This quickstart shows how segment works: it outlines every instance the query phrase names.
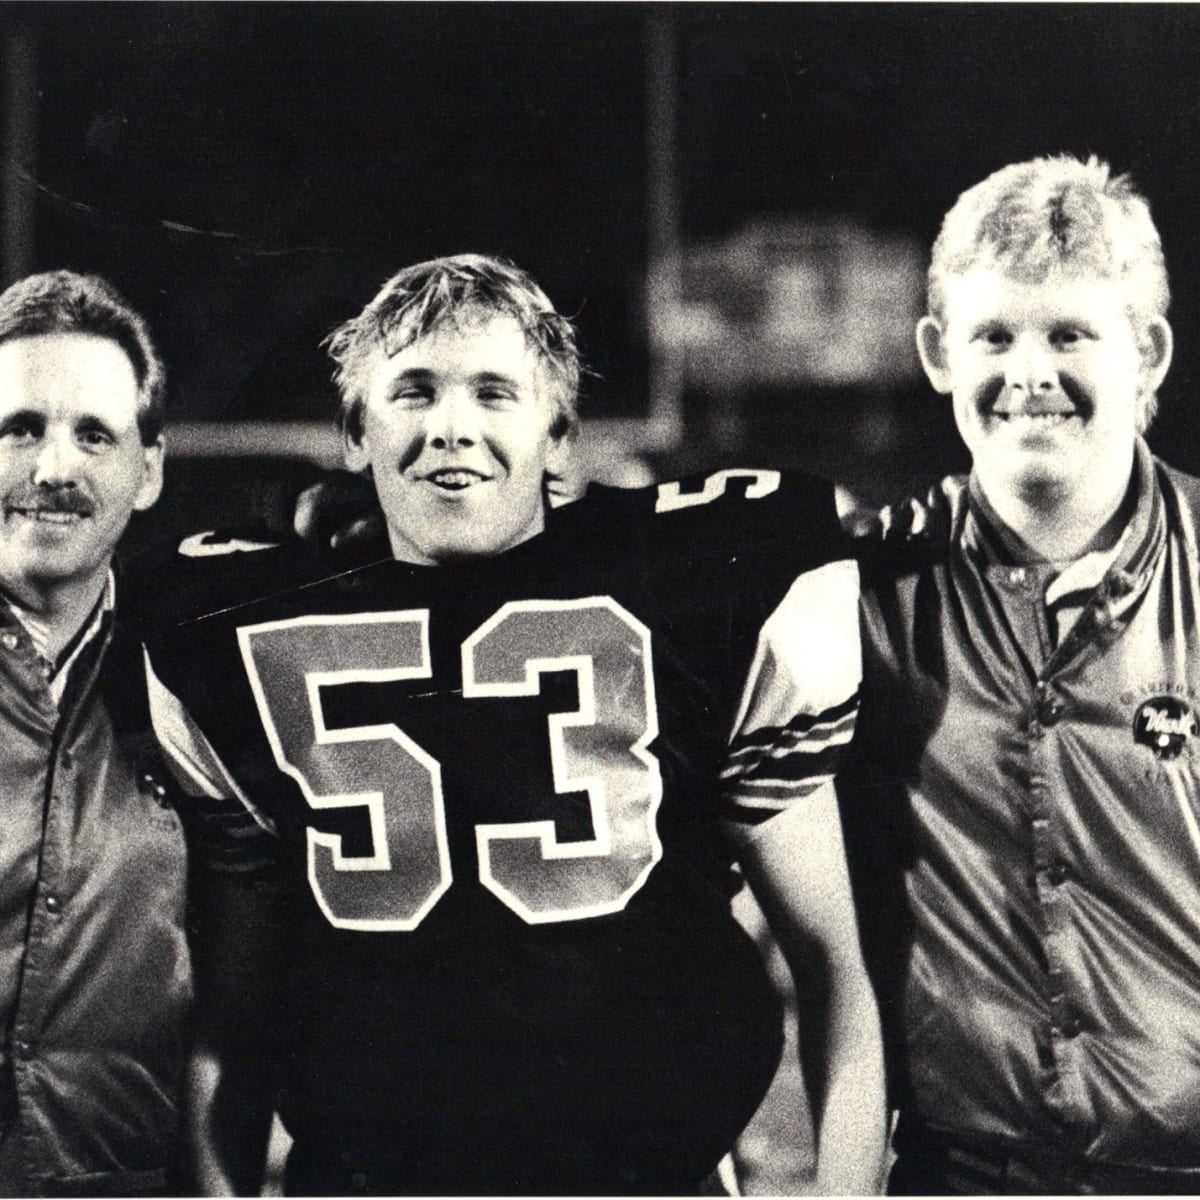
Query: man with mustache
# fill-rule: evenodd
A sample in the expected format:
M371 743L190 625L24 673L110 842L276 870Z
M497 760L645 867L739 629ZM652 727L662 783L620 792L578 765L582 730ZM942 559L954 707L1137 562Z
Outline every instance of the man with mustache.
M162 487L164 369L143 321L104 279L61 271L25 278L0 295L0 769L4 784L0 815L0 1195L139 1195L165 1192L175 1156L185 1017L190 1000L190 965L184 930L185 860L180 818L167 803L166 776L154 771L138 644L123 627L113 553L132 513L152 506Z
M949 396L973 465L969 478L949 480L924 503L898 512L903 528L864 587L864 689L860 727L841 794L864 927L885 1020L893 1101L899 1108L893 1193L1195 1192L1200 1185L1200 752L1196 734L1200 654L1200 483L1155 459L1143 441L1172 352L1163 250L1144 198L1101 162L1058 156L1007 166L963 194L944 220L929 270L929 312L916 331L922 363L935 389Z
M217 539L178 561L190 610L149 643L154 723L190 792L207 798L199 824L210 901L198 966L198 1043L191 1084L200 1185L212 1191L258 1190L267 1117L275 1106L293 1139L284 1182L289 1194L694 1194L753 1114L778 1061L781 1019L758 953L729 913L735 860L762 904L797 977L817 1128L817 1191L870 1191L879 1180L883 1127L877 1015L860 956L831 780L853 726L858 678L857 574L827 485L753 470L626 492L600 488L557 510L547 504L547 483L563 471L575 422L580 365L573 328L528 275L503 260L464 254L401 270L332 340L348 465L369 474L382 506L389 545L369 555L304 565L290 547L220 557Z

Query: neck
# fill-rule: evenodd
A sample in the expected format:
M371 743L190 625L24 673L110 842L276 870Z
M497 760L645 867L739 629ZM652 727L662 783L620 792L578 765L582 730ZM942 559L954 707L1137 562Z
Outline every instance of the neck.
M76 635L91 615L106 585L108 574L107 569L86 580L56 581L23 580L3 583L2 589L9 599L45 626L47 634L47 652L54 659Z
M1136 501L1136 486L1128 475L1108 492L1091 503L1083 504L1050 492L1042 493L1035 489L1025 493L988 488L984 481L980 481L981 490L996 520L1021 543L1026 561L1063 563L1075 560L1089 553L1108 550L1115 545L1131 518Z

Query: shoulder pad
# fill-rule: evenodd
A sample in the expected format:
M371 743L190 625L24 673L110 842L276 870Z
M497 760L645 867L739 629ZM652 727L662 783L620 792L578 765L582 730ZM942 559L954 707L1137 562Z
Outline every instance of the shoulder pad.
M635 489L590 488L580 506L586 506L590 527L597 536L617 545L619 553L640 553L655 561L687 559L693 563L724 564L776 563L780 570L802 570L814 563L853 555L853 549L838 520L833 484L798 473L770 469L732 468Z
M204 617L210 613L246 604L310 580L318 572L311 555L298 539L271 542L258 533L243 536L219 532L203 532L182 539L169 557L158 562L152 579L143 572L136 585L143 594L139 608L145 611L151 603L150 622L158 628Z
M739 468L727 468L636 488L617 488L596 484L590 485L582 502L583 508L615 506L650 512L657 516L668 517L676 513L700 515L706 510L724 511L753 502L768 500L773 504L792 508L799 503L816 508L824 506L834 513L832 483L794 471L760 468Z

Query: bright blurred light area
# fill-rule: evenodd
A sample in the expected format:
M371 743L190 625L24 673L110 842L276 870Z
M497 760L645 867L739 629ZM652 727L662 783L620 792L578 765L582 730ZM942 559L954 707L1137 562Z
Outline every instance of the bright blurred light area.
M923 250L913 237L876 232L844 217L795 217L755 218L727 239L689 245L683 250L681 294L675 306L651 324L658 348L681 351L687 383L707 390L864 385L873 389L911 384L919 372L911 332L923 309Z

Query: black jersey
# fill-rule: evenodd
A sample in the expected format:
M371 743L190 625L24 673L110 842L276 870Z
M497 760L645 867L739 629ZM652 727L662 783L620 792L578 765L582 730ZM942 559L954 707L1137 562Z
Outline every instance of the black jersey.
M314 570L289 546L219 554L245 545L190 539L176 565L177 585L199 617L173 620L148 644L155 725L185 784L210 800L206 857L227 870L275 868L293 885L280 1111L294 1139L299 1185L337 1190L347 1163L369 1191L478 1192L664 1191L691 1187L716 1165L760 1100L780 1054L780 1015L757 952L728 911L734 878L726 823L758 824L828 782L853 726L859 679L857 578L827 485L774 472L723 472L704 480L626 491L600 488L548 515L545 532L497 557L456 566L418 567L389 559Z

